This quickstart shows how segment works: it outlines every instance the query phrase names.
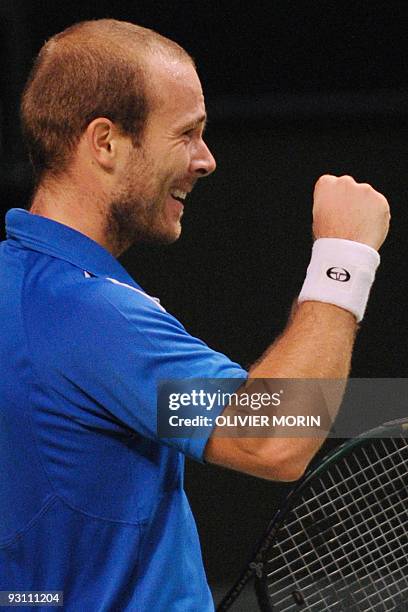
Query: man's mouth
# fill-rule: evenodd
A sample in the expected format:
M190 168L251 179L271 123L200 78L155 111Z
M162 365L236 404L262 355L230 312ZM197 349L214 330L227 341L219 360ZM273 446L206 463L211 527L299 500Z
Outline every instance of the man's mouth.
M187 192L179 190L180 189L175 189L169 193L175 200L177 200L183 204L184 204L185 200L187 196Z

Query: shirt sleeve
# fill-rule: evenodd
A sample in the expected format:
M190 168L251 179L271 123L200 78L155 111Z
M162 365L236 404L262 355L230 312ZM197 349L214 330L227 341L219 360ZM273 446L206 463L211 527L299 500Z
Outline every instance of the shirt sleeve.
M90 409L107 411L122 423L147 438L157 440L157 385L164 380L199 378L212 378L237 379L235 389L239 387L248 376L247 372L224 355L211 349L202 341L190 335L176 318L170 315L151 297L131 286L99 278L90 278L80 282L80 288L63 292L63 297L56 292L55 299L48 299L44 310L35 322L31 335L37 362L41 363L48 384L75 398L79 391L90 404ZM196 459L202 460L204 449L211 432L209 427L207 435L168 439L165 443Z

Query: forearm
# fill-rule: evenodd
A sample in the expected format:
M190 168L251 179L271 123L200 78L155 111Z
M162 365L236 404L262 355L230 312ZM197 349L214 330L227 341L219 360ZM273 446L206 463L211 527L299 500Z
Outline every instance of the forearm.
M316 385L301 386L294 381L288 382L285 398L279 407L278 416L307 415L323 416L318 412L323 412L328 426L336 416L345 386L341 381L345 381L349 373L352 350L357 328L355 317L351 313L332 305L319 302L305 302L297 306L285 331L249 371L249 384L241 388L241 392L253 393L259 391L256 382L251 386L252 379L262 379L262 390L271 394L277 389L273 379L340 379L339 384L328 382L329 401L325 402L323 397L316 393ZM251 437L251 426L239 428L232 436L220 427L207 445L207 457L231 468L264 478L280 480L293 480L299 477L322 444L325 438L324 428L318 431L315 436L297 437L288 437L288 430L283 427L273 427L263 432L265 437ZM228 405L223 414L227 416L237 414L237 407ZM249 407L245 412L252 413ZM244 413L241 407L238 412Z
M379 259L377 252L387 235L390 217L389 207L385 198L366 184L358 184L350 177L322 176L316 184L314 194L313 219L313 232L316 240L304 285L299 297L300 304L295 310L283 334L250 370L249 380L239 391L251 394L256 387L272 392L275 379L286 379L284 400L277 410L280 416L302 416L324 412L327 417L322 428L312 436L289 437L284 425L272 426L259 437L251 437L251 427L242 427L231 436L221 428L216 428L206 447L206 459L228 467L266 478L281 480L292 480L298 478L322 443L339 407L350 366L351 355L358 323L362 318ZM295 379L321 379L321 384L299 387ZM244 411L241 407L230 405L223 412L228 415Z
M271 346L267 351L250 369L249 374L250 378L346 378L349 372L352 350L357 328L355 317L347 311L332 305L319 302L305 302L297 306L285 331Z

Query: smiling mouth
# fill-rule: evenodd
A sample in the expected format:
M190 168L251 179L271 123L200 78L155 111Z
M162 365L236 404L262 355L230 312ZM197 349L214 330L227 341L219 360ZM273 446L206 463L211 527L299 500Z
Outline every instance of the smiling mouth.
M187 196L187 192L176 189L171 192L170 193L170 194L174 199L179 201L180 203L184 204L185 200Z

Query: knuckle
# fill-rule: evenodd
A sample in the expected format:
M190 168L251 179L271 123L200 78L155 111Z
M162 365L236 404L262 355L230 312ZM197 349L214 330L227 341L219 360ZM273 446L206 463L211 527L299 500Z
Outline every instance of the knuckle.
M386 198L381 194L377 192L375 192L376 196L377 196L376 199L378 203L378 204L385 212L389 212L390 206L389 208L389 204Z
M316 186L321 186L321 185L333 183L336 179L337 177L327 174L323 174L325 175L320 176L316 182Z
M341 175L343 176L339 177L339 181L343 183L350 184L355 183L355 182L354 178L349 175Z

